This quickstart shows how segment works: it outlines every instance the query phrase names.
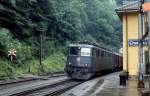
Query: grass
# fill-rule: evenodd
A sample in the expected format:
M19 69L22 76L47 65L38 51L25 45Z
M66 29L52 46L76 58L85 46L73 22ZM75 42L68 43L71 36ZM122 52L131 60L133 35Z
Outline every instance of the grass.
M29 60L25 62L20 67L16 66L18 67L13 66L6 62L2 62L1 60L0 65L0 79L11 78L16 78L24 76L25 74L29 74L38 75L39 73L42 74L52 73L56 72L60 72L64 70L64 68L66 60L66 56L61 52L58 52L50 55L46 58L42 60L42 64L43 66L44 72L39 72L39 61L34 59Z
M64 69L65 64L66 60L66 56L65 58L64 54L60 53L55 53L46 58L43 62L44 68L46 72L46 73L53 72L57 72L65 70Z

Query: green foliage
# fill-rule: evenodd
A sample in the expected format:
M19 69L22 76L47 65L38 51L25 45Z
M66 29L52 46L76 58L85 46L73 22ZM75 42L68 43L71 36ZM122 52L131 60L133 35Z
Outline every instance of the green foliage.
M103 0L24 0L15 0L15 2L7 2L7 3L2 0L1 2L4 9L7 10L9 9L8 13L12 16L11 17L6 14L2 13L5 17L4 16L2 21L2 26L6 27L13 31L14 36L15 36L19 39L25 39L25 40L33 37L36 38L42 30L43 31L44 31L43 35L44 34L49 38L57 39L58 43L60 42L73 41L77 41L88 40L87 34L91 35L92 38L96 38L94 42L101 43L105 45L110 45L116 47L121 47L117 45L114 46L115 43L120 43L121 39L116 36L121 36L120 30L120 26L119 21L115 12L116 4L108 0L109 1ZM7 27L5 23L8 23L11 27Z
M120 6L122 5L123 0L116 0L117 5Z
M58 72L58 69L60 71L64 71L64 67L66 62L66 56L64 54L57 52L53 54L52 54L43 61L44 68L46 72L47 73L54 72Z
M94 1L88 0L83 1L87 3L87 4L85 8L85 10L87 14L88 21L86 21L87 23L85 27L86 27L84 31L85 32L90 34L95 38L98 43L101 43L105 45L106 46L110 45L116 47L120 47L117 45L113 45L116 44L121 43L118 41L120 41L117 35L121 33L118 33L119 29L117 28L121 27L117 25L119 25L119 22L115 12L115 8L117 8L115 4L113 3L107 2L109 1L101 2L98 0L92 0ZM93 33L94 31L94 35Z

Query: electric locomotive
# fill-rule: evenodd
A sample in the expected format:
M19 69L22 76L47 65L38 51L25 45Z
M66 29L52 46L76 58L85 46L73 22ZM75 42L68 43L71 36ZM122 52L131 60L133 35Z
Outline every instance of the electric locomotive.
M67 63L65 69L67 75L73 79L81 79L85 80L89 79L99 73L105 72L112 71L116 69L121 69L122 65L122 58L120 58L121 56L117 54L107 50L104 48L89 44L83 44L78 43L76 44L71 44L70 43L68 52Z

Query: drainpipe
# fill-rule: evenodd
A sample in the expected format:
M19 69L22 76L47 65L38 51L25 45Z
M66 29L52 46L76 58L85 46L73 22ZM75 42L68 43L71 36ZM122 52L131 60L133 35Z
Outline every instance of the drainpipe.
M126 67L126 71L129 72L129 70L128 66L129 68L128 63L128 17L127 12L125 12L126 24L126 64L127 62Z
M142 7L142 0L139 0L139 2L138 9L139 7L138 16L138 42L139 40L138 47L138 59L139 57L138 61L139 59L138 64L138 77L139 81L138 84L138 88L144 88L143 76L144 72L142 71L144 71L143 60L143 43L142 39L143 35L142 37L143 33L143 20L142 9L141 11Z

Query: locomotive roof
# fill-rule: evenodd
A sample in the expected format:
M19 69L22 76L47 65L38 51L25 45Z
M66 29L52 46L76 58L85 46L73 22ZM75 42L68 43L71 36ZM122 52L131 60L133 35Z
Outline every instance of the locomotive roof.
M74 46L79 47L86 47L91 48L95 47L95 46L87 44L71 44L68 46L72 47L76 47Z
M89 44L85 44L75 43L74 44L70 44L69 47L80 47L93 48L97 48L107 52L113 54L121 56L121 54L114 52L113 52L110 50L109 50L106 48L94 45Z
M78 44L70 44L69 47L81 47L92 48L96 48L100 49L104 51L106 51L110 53L114 53L109 50L103 47L97 46L96 45L84 44L76 43Z
M119 56L123 56L122 55L121 53L116 53L116 51L114 54Z

